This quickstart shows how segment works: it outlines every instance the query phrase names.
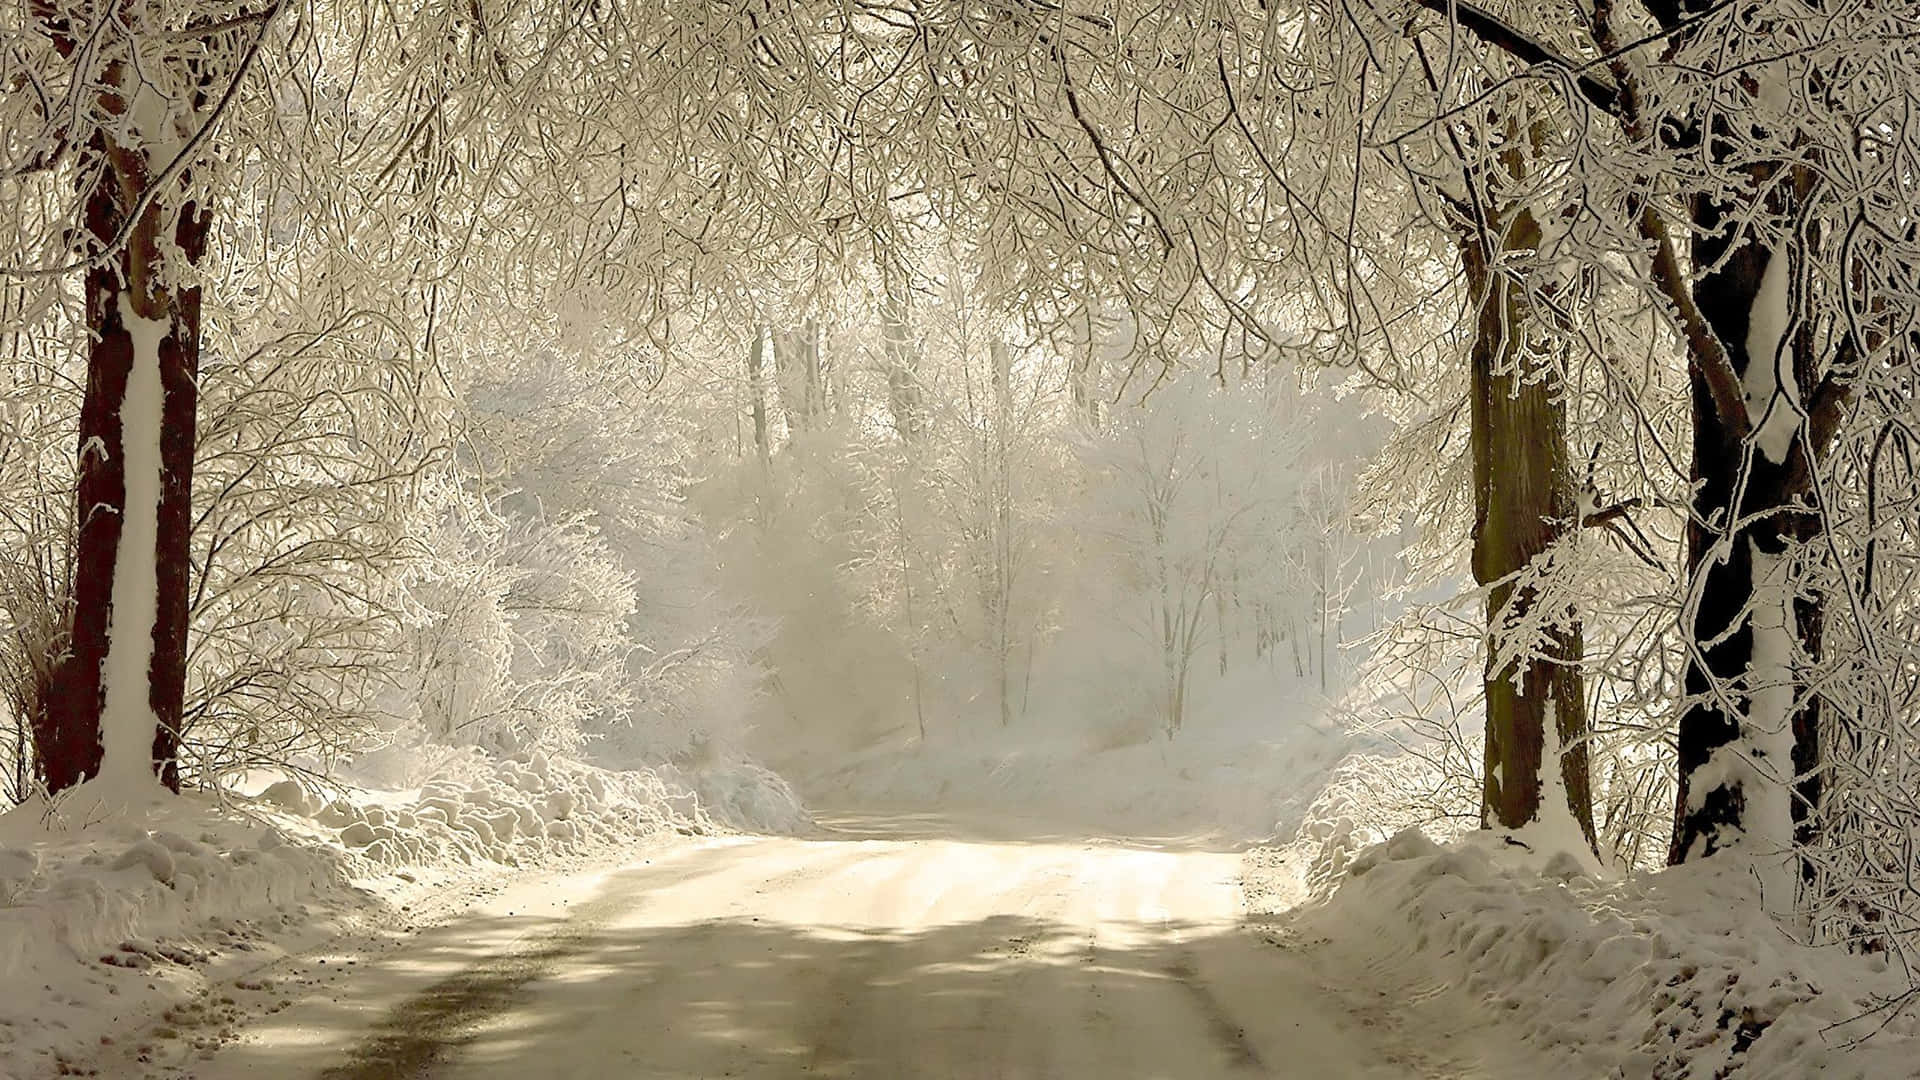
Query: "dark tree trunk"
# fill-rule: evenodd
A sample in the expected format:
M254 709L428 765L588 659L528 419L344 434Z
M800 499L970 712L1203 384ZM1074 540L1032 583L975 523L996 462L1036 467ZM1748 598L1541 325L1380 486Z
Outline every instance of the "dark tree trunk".
M1796 843L1804 847L1818 838L1824 791L1823 755L1826 751L1821 741L1825 720L1822 696L1815 694L1803 694L1793 714L1793 767L1797 778L1792 806ZM1794 615L1805 665L1815 668L1824 661L1824 599L1818 596L1795 598ZM1810 879L1815 868L1809 861L1802 866L1802 873ZM1806 679L1796 679L1796 686L1805 685Z
M1771 565L1820 535L1823 526L1813 503L1813 478L1850 391L1842 363L1823 374L1805 302L1806 233L1769 237L1756 222L1799 221L1813 175L1803 168L1783 177L1781 162L1737 161L1744 136L1722 112L1706 118L1643 116L1634 76L1623 61L1609 67L1622 92L1617 111L1629 136L1737 169L1746 189L1693 195L1688 238L1677 243L1652 207L1643 208L1639 229L1655 246L1654 276L1675 308L1688 355L1694 429L1690 475L1696 491L1687 528L1687 576L1693 616L1680 627L1689 644L1677 738L1678 780L1670 863L1705 857L1756 831L1781 833L1767 842L1811 841L1819 823L1822 707L1804 671L1822 658L1822 601L1818 596L1782 603L1776 583L1756 581L1756 553ZM1709 9L1708 0L1650 0L1647 11L1673 35L1668 50L1681 48L1692 33L1685 23ZM1763 794L1786 797L1789 821L1756 822L1751 777L1783 787ZM1784 416L1786 379L1810 420L1786 446L1768 413ZM1609 4L1601 3L1593 22L1602 52L1618 52ZM1776 636L1770 656L1756 655L1756 630ZM1722 752L1743 757L1741 768L1711 768ZM1767 696L1767 716L1755 721L1756 692ZM1755 326L1756 309L1769 311L1769 322Z
M191 275L206 249L211 216L195 204L166 196L187 191L191 181L183 175L131 219L154 179L144 152L120 146L105 130L95 133L89 149L102 168L87 178L85 222L91 250L111 253L87 273L88 373L80 420L76 543L69 650L52 675L39 744L43 781L56 792L100 773L104 754L102 722L118 572L151 558L157 585L152 625L138 629L152 637L145 700L152 713L151 768L170 789L179 789L178 756L185 689L192 467L194 455L201 298L200 287L177 284ZM160 326L157 354L161 407L154 551L119 552L128 515L148 512L128 504L128 467L153 468L149 460L130 461L122 430L129 385L140 358L141 331L136 322ZM108 94L109 112L124 113L125 103ZM106 74L110 85L121 78L117 63Z
M1521 285L1509 275L1490 266L1482 230L1461 245L1477 312L1471 358L1470 415L1475 503L1472 562L1476 581L1487 588L1486 732L1482 827L1518 829L1562 809L1543 806L1545 769L1557 768L1565 812L1576 822L1590 848L1594 845L1579 626L1569 612L1548 635L1547 654L1519 668L1498 658L1502 627L1524 620L1539 599L1534 589L1511 580L1577 525L1578 509L1567 442L1564 387L1538 370L1524 343L1530 308ZM1507 250L1529 250L1538 243L1538 227L1524 210L1500 234L1499 244ZM1560 760L1546 762L1549 723Z
M1742 741L1738 752L1763 758L1766 752L1747 727L1781 722L1752 716L1756 601L1755 550L1773 558L1818 538L1822 525L1812 506L1812 461L1805 440L1796 437L1778 461L1746 437L1750 419L1757 426L1771 402L1747 399L1747 416L1726 417L1696 364L1691 377L1694 429L1691 473L1697 489L1687 540L1690 591L1699 598L1694 624L1683 628L1693 643L1685 671L1686 700L1677 729L1678 789L1670 863L1710 855L1753 828L1743 781L1723 777L1704 788L1699 774L1722 748ZM1749 333L1770 260L1796 258L1798 248L1787 246L1771 251L1749 238L1730 252L1722 209L1703 200L1694 217L1702 232L1694 247L1694 263L1712 267L1695 286L1697 305L1744 382L1754 364L1775 364L1775 356L1749 356ZM1754 762L1793 785L1792 820L1798 838L1809 840L1820 796L1819 701L1795 680L1791 759ZM1821 608L1817 597L1795 601L1792 626L1796 667L1819 660ZM1786 344L1802 401L1812 400L1818 381L1810 335L1802 333ZM1738 507L1733 504L1744 467L1746 476Z

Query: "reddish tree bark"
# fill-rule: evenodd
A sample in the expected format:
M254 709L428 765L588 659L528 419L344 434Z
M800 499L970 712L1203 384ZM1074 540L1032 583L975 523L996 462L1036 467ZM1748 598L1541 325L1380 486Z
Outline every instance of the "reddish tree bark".
M128 493L123 413L138 345L127 316L165 325L157 350L161 392L156 550L128 553L130 560L153 558L157 590L146 698L155 719L152 767L168 788L179 789L178 756L185 687L190 564L191 488L195 443L202 290L191 278L206 250L212 217L190 197L190 169L162 177L168 163L147 147L123 145L113 130L96 126L86 146L91 169L82 169L86 252L95 257L84 282L90 346L78 441L77 530L69 646L51 678L36 735L41 778L50 791L62 790L99 773L102 763L102 717L115 585ZM203 106L204 71L182 61L181 85L194 87L195 101L175 104L182 113L196 117ZM105 89L97 102L106 116L125 117L130 103L115 89ZM124 59L103 66L101 86L125 86L130 76ZM63 52L72 52L72 38L55 38Z

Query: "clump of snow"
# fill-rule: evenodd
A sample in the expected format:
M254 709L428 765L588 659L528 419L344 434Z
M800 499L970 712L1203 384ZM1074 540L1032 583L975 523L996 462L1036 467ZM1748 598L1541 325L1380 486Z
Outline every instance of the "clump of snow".
M260 800L283 809L295 815L310 815L319 808L314 798L298 780L284 779L270 785L257 796Z
M1411 827L1347 857L1338 887L1294 914L1302 930L1323 940L1336 968L1418 970L1475 994L1534 1046L1564 1059L1569 1075L1754 1080L1911 1075L1920 1022L1884 1005L1907 990L1907 982L1883 959L1799 944L1765 913L1754 859L1729 854L1654 873L1604 879L1571 853L1536 854L1494 831L1473 831L1443 845ZM1249 861L1249 874L1301 859L1297 844L1287 858Z

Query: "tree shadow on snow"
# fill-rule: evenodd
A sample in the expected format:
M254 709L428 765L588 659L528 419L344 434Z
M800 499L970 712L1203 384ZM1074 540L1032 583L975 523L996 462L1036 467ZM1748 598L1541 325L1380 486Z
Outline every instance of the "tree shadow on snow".
M810 926L739 916L671 926L620 924L623 913L646 906L645 893L611 890L529 935L523 921L469 919L461 936L394 956L388 963L412 971L397 1004L370 1020L349 982L338 1002L308 1001L299 1010L297 1037L278 1039L270 1023L257 1044L232 1048L210 1063L212 1074L340 1080L550 1078L554 1080L832 1077L901 1080L924 1077L1006 1080L1201 1080L1212 1077L1329 1075L1283 1060L1286 1050L1248 1035L1279 1003L1235 983L1281 959L1279 950L1258 947L1244 928L1153 922L1107 922L1100 933L1043 919L1006 915L906 932ZM518 934L517 947L502 954L491 944Z

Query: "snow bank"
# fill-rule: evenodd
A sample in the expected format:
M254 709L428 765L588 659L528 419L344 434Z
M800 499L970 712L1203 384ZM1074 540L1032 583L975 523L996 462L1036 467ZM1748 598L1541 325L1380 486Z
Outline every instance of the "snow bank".
M1405 754L1355 753L1339 761L1304 813L1289 851L1304 858L1300 876L1308 893L1323 898L1344 879L1349 864L1360 853L1408 828L1417 827L1442 840L1458 837L1476 825L1478 805L1459 785L1451 784L1425 758Z
M710 831L712 823L694 792L668 783L653 771L611 773L537 753L513 759L474 757L412 793L373 793L378 801L326 800L290 779L263 790L259 798L311 822L345 849L374 864L391 867L494 863L505 866L532 865L672 829L688 833Z
M811 822L780 778L747 763L722 763L687 772L671 769L613 772L535 753L504 760L464 754L440 764L439 775L413 791L334 790L326 795L292 778L270 783L255 796L191 794L139 803L108 814L86 797L33 801L0 815L0 977L8 986L38 991L0 995L0 1078L73 1073L99 1046L139 1029L143 1019L194 1000L217 969L226 978L280 948L458 884L488 880L524 868L606 857L661 838L734 829L796 832ZM219 1040L217 1023L194 1036Z
M107 821L71 821L61 803L32 802L0 815L0 976L13 985L59 961L112 952L130 939L167 934L209 919L255 914L345 888L349 882L339 859L323 849L293 845L269 823L224 817L207 797L190 795ZM139 962L102 957L100 962L143 967Z
M263 790L260 798L329 830L340 845L368 861L387 866L494 863L509 866L545 863L559 856L578 855L668 830L700 835L720 828L785 833L802 831L812 823L790 788L777 775L747 762L726 762L687 772L667 765L658 769L615 772L536 752L498 760L476 752L441 766L442 775L413 792L384 792L377 801L323 800L296 781L284 780Z
M1476 994L1529 1042L1566 1060L1570 1075L1743 1080L1911 1076L1920 1054L1915 1018L1877 1007L1907 990L1905 978L1882 958L1799 945L1763 913L1755 865L1733 856L1616 880L1596 880L1570 855L1536 856L1491 833L1472 832L1443 847L1415 828L1353 855L1336 890L1297 914L1305 930L1324 938L1339 967L1350 970L1419 969Z
M106 815L87 797L34 801L0 815L0 978L17 991L0 996L0 1076L18 1078L71 1071L68 1064L131 1028L131 1020L188 998L202 982L196 972L216 957L247 953L300 927L318 905L350 903L354 896L347 859L313 838L294 843L297 827L268 815L233 814L205 795L191 795L138 804Z

